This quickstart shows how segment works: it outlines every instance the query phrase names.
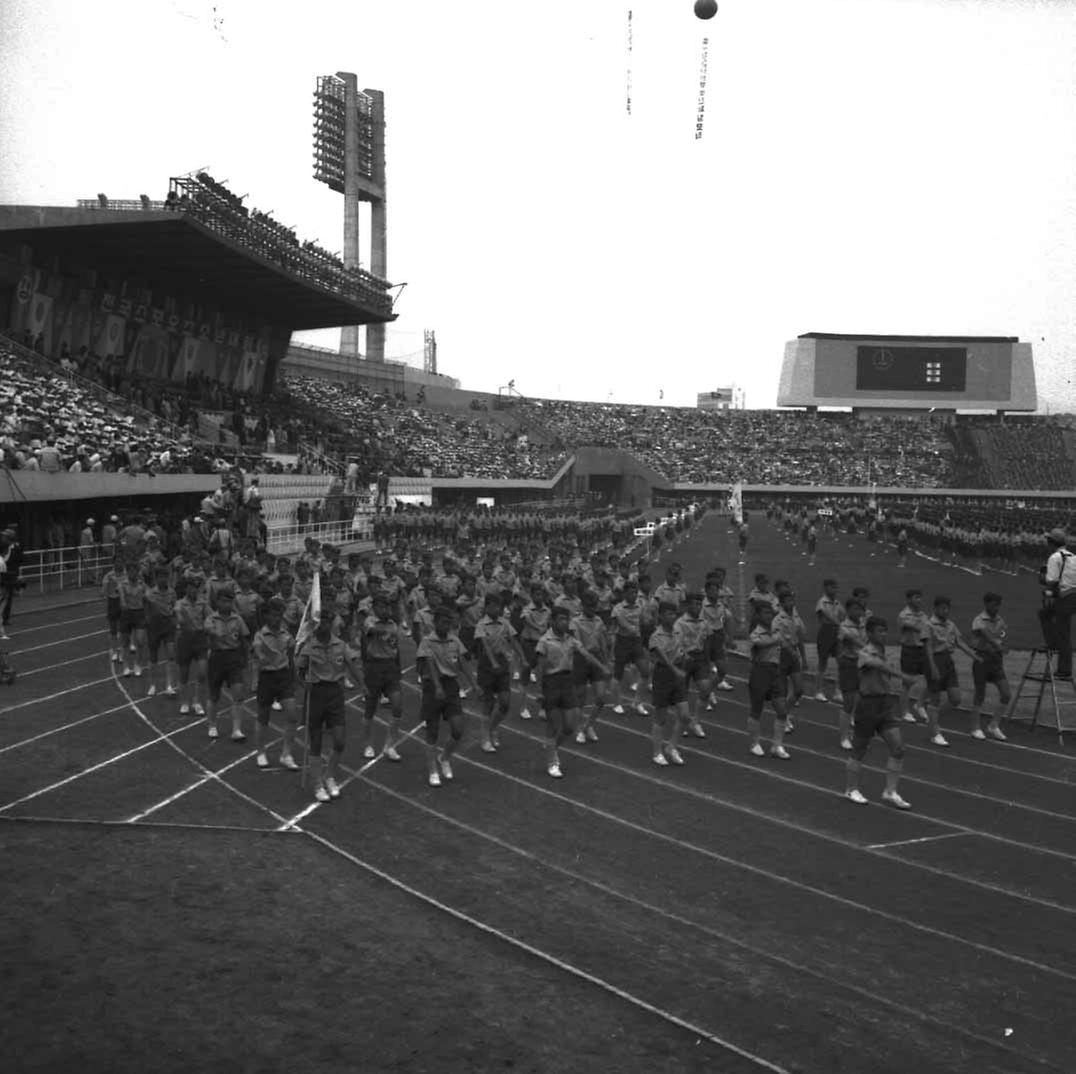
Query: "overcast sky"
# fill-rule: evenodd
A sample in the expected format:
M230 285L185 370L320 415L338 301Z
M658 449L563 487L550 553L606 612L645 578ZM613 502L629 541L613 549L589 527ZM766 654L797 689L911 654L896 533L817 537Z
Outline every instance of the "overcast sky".
M1033 342L1042 408L1073 410L1076 340L1076 2L1036 0L723 0L714 20L695 19L691 0L457 0L306 0L301 4L259 0L0 0L0 203L71 205L80 197L164 197L169 176L204 167L248 201L333 251L342 248L342 198L312 180L312 96L316 75L345 70L386 93L389 277L406 283L387 342L388 357L420 356L423 328L437 332L440 368L474 389L495 390L512 378L525 394L605 400L693 404L698 391L738 384L751 407L774 406L784 342L803 332L1015 335ZM694 138L702 37L710 37L704 134ZM339 332L322 332L311 341L335 347ZM633 109L625 107L630 65Z

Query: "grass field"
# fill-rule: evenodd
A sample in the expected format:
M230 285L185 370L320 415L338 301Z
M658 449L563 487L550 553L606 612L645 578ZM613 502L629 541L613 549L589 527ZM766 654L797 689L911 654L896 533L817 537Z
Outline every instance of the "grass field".
M923 727L910 728L903 791L915 809L901 814L879 805L881 753L863 777L870 806L846 802L834 707L805 700L784 763L747 754L744 664L731 665L735 688L704 721L709 737L692 741L681 770L651 765L646 719L607 716L599 744L563 749L564 780L544 774L540 723L509 719L497 756L479 753L472 720L453 784L430 789L418 740L405 746L403 763L363 762L352 744L344 756L349 776L340 801L316 807L293 773L257 770L250 746L206 738L204 720L179 716L174 700L135 696L145 680L116 679L109 665L102 610L88 606L20 613L9 648L20 679L0 695L0 840L3 855L0 1026L8 1071L234 1071L833 1072L1020 1072L1076 1070L1076 1041L1069 1022L1076 1000L1076 753L1044 730L1009 724L1010 744L976 742L952 719L949 751L929 747ZM1013 634L1036 635L1034 580L971 574L918 559L898 571L891 553L873 557L861 536L821 542L815 568L756 514L745 579L756 569L791 579L809 613L824 574L871 586L874 610L895 616L907 584L953 596L955 619L965 629L986 587L1001 590ZM716 562L739 572L725 520L710 515L673 553L692 582ZM407 688L407 727L417 727L417 691ZM360 719L351 705L352 743Z

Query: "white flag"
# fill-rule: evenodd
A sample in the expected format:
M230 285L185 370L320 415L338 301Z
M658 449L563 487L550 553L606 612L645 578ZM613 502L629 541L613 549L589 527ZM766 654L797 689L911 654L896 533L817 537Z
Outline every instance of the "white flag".
M321 619L321 608L320 573L314 572L311 589L298 629L296 639L296 651L298 652L305 643L313 634Z

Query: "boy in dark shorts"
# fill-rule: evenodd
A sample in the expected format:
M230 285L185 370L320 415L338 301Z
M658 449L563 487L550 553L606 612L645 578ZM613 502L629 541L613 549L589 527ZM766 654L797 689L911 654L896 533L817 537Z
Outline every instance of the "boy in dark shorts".
M166 566L156 568L153 584L147 591L145 600L147 645L150 684L146 696L153 696L158 692L157 681L158 658L163 655L164 671L163 691L168 697L175 696L176 691L172 681L172 664L176 631L175 602L177 597L169 585L170 569Z
M266 623L254 636L252 647L253 662L257 669L255 744L258 752L256 762L259 768L269 768L269 761L264 746L265 737L273 707L279 707L283 713L285 721L283 744L280 760L281 766L295 772L300 768L292 756L297 724L294 701L294 670L295 640L283 624L285 602L279 597L272 597L265 606Z
M594 726L603 708L611 700L610 680L580 654L575 657L574 675L577 695L577 705L583 720L582 726L576 729L576 744L599 741ZM570 631L579 641L583 648L606 667L610 661L610 645L608 628L597 612L597 596L588 589L581 600L581 614L570 618ZM588 689L594 706L588 717L585 707L588 701Z
M780 609L774 617L772 629L782 637L781 673L790 689L785 701L791 707L798 706L804 692L803 673L806 662L806 627L795 606L795 594L790 588L783 588L780 594ZM792 718L788 715L785 722L785 733L791 733L793 729Z
M232 725L231 739L235 742L244 742L246 737L242 730L242 712L237 696L246 678L250 633L242 618L234 609L234 592L230 586L220 586L216 592L216 609L209 612L205 621L209 655L207 669L208 700L207 707L208 737L218 738L217 715L222 692L226 686L229 691Z
M845 618L845 612L837 598L838 586L837 579L827 577L823 582L823 593L816 603L815 609L817 622L816 645L817 665L815 701L825 702L829 700L825 692L825 674L830 658L836 660L838 653L838 635L840 623ZM839 687L833 698L834 702L839 703L842 699Z
M651 727L652 759L654 764L664 767L670 764L683 765L684 761L677 746L679 724L688 717L683 641L674 628L678 617L678 605L670 601L661 601L658 607L658 624L650 638L650 649L653 659L653 673L652 692L654 706Z
M846 797L858 804L865 804L867 799L859 789L861 765L875 735L882 738L889 751L886 770L886 780L882 800L893 807L904 810L911 809L910 804L899 795L898 784L903 768L904 751L897 695L889 691L889 681L894 678L905 679L910 677L890 667L885 660L886 620L872 616L865 624L867 640L856 658L859 673L858 700L855 716L852 750L846 765Z
M449 781L455 778L450 759L462 740L464 725L459 679L468 677L462 663L468 657L463 642L451 629L455 616L449 608L442 608L435 613L434 632L423 637L415 654L422 680L421 714L425 725L428 767L428 781L431 786L441 786L442 779ZM447 723L451 735L443 748L437 748L441 722Z
M145 653L145 602L146 586L142 578L138 562L133 560L125 565L124 575L120 578L117 586L120 616L119 626L124 669L122 673L124 677L141 677ZM132 652L134 656L133 668L130 659Z
M962 697L953 655L957 648L971 656L976 663L982 663L982 657L967 644L956 625L950 618L951 602L947 596L937 596L934 601L934 615L929 619L930 637L928 642L935 671L927 683L927 696L928 730L931 744L942 747L949 745L940 728L940 719L943 703L942 694L951 709L959 709Z
M729 628L733 621L719 576L714 571L706 577L701 613L708 626L706 641L706 658L713 673L712 686L705 709L710 712L716 705L716 690L732 691L733 687L727 680L727 662L726 647Z
M186 588L185 595L175 604L176 626L176 659L180 685L180 715L189 714L193 702L193 710L196 715L204 715L204 709L199 700L199 692L204 689L208 644L205 625L209 610L201 596L202 582L196 577L190 577L182 583Z
M640 716L647 716L647 710L638 694L638 685L649 678L650 666L642 640L642 624L643 608L638 599L638 588L635 582L629 581L624 586L623 599L611 609L609 626L613 636L613 674L618 690L617 704L613 708L614 713L621 716L625 711L625 673L634 668L636 680L632 687L637 693L634 709ZM598 614L601 615L599 600Z
M353 682L361 682L363 671L359 664L359 654L343 640L332 636L331 623L325 617L298 651L296 658L300 679L307 690L308 761L313 773L315 799L322 803L341 796L337 777L339 762L346 743L346 716L344 680L350 674ZM322 759L323 733L327 727L332 734L332 749L327 762Z
M852 596L845 603L845 615L838 629L837 648L838 694L841 699L841 707L838 716L840 749L852 750L852 719L855 711L859 685L858 654L867 641L864 620L864 607L861 600Z
M550 629L550 609L546 603L544 587L536 581L530 587L531 600L522 610L519 631L521 646L526 658L526 666L520 670L523 694L520 718L526 720L532 717L528 705L528 685L532 682L537 682L535 670L537 663L537 643ZM536 688L536 697L541 698L543 693ZM541 707L540 699L536 707Z
M577 696L574 678L574 658L577 653L607 676L610 669L585 650L579 640L569 633L569 614L566 608L558 608L552 613L550 626L536 644L536 663L537 681L542 692L547 720L546 754L548 774L555 779L563 776L557 748L574 732L574 717L577 706Z
M904 679L901 693L903 722L915 723L918 715L924 722L928 722L928 715L922 703L922 695L913 698L912 692L917 682L922 681L924 691L928 680L936 678L931 647L929 643L931 635L929 615L922 609L922 591L917 588L910 588L905 592L906 602L898 617L900 637L900 670L910 678ZM912 711L913 704L916 711Z
M701 699L709 697L711 684L710 673L711 664L707 654L709 626L701 614L703 599L702 594L696 591L689 591L686 596L684 611L676 620L673 628L683 652L684 686L687 695L685 700L687 725L681 724L681 733L685 736L690 734L698 738L706 738L706 733L699 721L698 710Z
M999 741L1008 740L1000 727L1000 720L1010 701L1010 687L1006 676L1003 659L1006 648L1007 626L1000 614L1002 595L988 591L983 598L984 609L972 622L972 647L982 659L972 664L974 690L971 714L972 738L979 740L989 737ZM987 684L993 684L997 690L1001 709L992 716L984 733L981 724L981 716Z
M381 696L388 698L391 708L391 723L387 730L383 754L389 761L398 762L402 759L396 746L403 740L402 719L401 675L399 648L402 629L391 613L391 601L385 593L377 592L372 601L372 614L365 619L361 632L365 688L363 757L370 760L376 756L372 742L374 719Z
M768 601L757 603L755 610L757 621L750 634L751 667L748 684L750 707L747 724L751 742L750 751L754 756L763 756L764 752L761 742L761 721L766 702L770 701L774 714L770 756L784 760L791 757L782 744L785 731L787 682L781 671L782 637L773 630L774 609Z
M515 655L520 666L524 665L524 656L518 642L515 629L503 614L503 600L497 593L490 592L485 599L485 614L476 625L475 636L478 649L477 683L483 697L485 712L481 749L488 753L496 752L499 745L499 726L510 710L511 656Z
M101 580L102 593L106 601L106 620L110 641L110 659L112 663L120 663L122 659L120 651L119 626L120 620L119 583L123 572L121 566L117 560Z

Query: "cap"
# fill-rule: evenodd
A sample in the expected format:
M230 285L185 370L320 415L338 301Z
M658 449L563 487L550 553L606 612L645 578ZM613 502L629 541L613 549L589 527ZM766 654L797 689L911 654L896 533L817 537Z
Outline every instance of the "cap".
M86 519L86 525L91 526L95 525L95 521L92 517Z
M115 515L111 515L110 518L110 522L114 523L119 521L119 517Z
M1064 529L1057 527L1046 533L1046 539L1052 543L1064 546L1068 541L1068 536Z

